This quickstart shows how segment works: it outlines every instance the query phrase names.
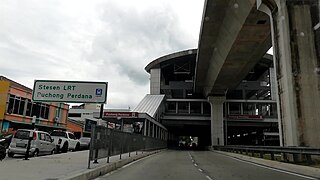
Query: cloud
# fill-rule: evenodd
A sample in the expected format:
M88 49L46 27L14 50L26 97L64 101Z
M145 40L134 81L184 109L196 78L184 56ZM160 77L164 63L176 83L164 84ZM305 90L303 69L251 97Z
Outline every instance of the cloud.
M166 0L153 2L143 0L131 1L124 1L98 0L93 1L71 0L67 1L61 0L5 0L0 5L0 74L32 88L34 79L76 80L95 81L109 81L108 100L107 108L134 108L149 90L149 75L144 71L144 67L153 60L161 56L178 51L196 47L200 25L203 2L185 1L181 5L181 1Z

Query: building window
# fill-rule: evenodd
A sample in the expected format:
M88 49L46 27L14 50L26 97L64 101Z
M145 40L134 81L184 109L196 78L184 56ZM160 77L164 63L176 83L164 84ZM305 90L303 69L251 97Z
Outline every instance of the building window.
M190 102L190 110L191 114L201 114L201 102Z
M31 101L32 100L27 100L27 105L26 116L31 116L32 112L32 105L33 105Z
M23 115L24 111L24 108L26 99L24 98L19 97L14 95L10 95L9 98L9 105L8 103L7 113L12 114L10 113L15 114Z
M40 113L41 104L39 103L33 103L32 109L32 113L31 116L36 116L38 119L40 116L39 117Z
M13 114L19 114L19 109L21 98L19 97L15 97L14 102Z
M169 113L176 113L176 102L167 102L166 106L168 114Z
M24 115L25 106L26 100L25 98L21 98L19 108L19 110L18 114L23 115Z
M241 103L234 102L230 102L229 105L229 115L240 115L241 113Z
M49 110L49 106L46 104L41 104L40 107L41 105L40 113L40 117L44 119L48 119Z
M10 95L9 100L8 108L7 109L7 113L11 114L12 113L13 113L15 98L15 96L14 95Z
M210 103L206 102L203 102L203 114L206 115L210 115L211 113L211 107Z
M49 113L49 106L48 104L40 103L32 103L30 99L28 99L20 97L14 95L10 95L9 98L9 102L7 110L7 113L12 114L16 114L28 116L33 117L31 116L36 116L37 118L42 117L40 118L48 119ZM26 106L26 110L25 108Z
M243 106L243 114L250 115L255 115L256 113L256 107L254 103L244 103Z
M178 102L178 113L181 114L188 114L189 112L189 102Z

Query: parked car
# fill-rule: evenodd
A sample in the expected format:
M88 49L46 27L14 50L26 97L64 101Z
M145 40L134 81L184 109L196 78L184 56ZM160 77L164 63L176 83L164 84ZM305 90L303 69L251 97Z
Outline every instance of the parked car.
M20 154L25 155L26 153L28 141L31 132L32 139L30 145L30 150L29 155L33 156L37 156L41 154L54 154L55 150L55 143L54 145L53 140L51 137L47 132L31 130L27 129L19 129L12 138L8 151L8 157L12 157L16 154Z
M0 145L4 146L6 149L8 148L11 142L11 140L13 136L12 134L5 136L1 136L0 139Z
M89 149L90 145L91 138L89 137L82 137L78 140L80 141L80 149Z
M52 132L51 135L54 140L55 145L56 145L57 152L66 152L69 150L75 151L80 150L80 142L75 136L72 132L55 130L55 131Z

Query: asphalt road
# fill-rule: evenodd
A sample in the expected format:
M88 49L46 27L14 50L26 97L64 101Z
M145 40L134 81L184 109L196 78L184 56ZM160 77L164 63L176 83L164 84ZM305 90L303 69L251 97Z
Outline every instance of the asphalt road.
M249 180L273 180L277 179L282 180L298 180L313 179L307 177L292 173L277 170L249 163L210 151L164 151L164 152L142 159L127 165L117 170L96 179L97 180L158 180L174 179L175 180Z

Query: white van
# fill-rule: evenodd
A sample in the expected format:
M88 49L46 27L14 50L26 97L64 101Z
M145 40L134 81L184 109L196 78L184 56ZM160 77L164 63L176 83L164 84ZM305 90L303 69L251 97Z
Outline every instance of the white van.
M25 155L26 153L27 146L30 133L33 133L32 137L33 137L30 144L30 150L29 155L33 156L37 156L40 154L54 154L55 150L55 143L54 145L53 140L51 137L47 132L31 130L27 129L18 129L13 137L8 150L8 156L13 158L14 154L20 154Z

